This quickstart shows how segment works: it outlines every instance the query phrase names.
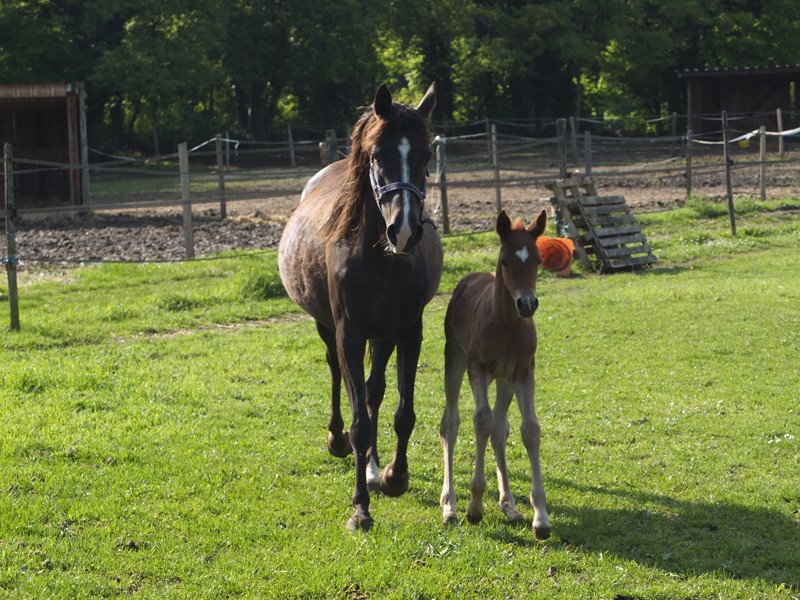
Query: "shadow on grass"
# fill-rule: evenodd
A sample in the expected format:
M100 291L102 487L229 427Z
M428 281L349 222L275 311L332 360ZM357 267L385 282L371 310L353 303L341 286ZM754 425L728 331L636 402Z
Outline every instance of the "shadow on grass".
M612 553L618 557L680 575L715 573L739 579L760 579L770 583L800 589L800 524L786 514L770 509L726 503L685 502L661 495L633 490L593 488L562 479L550 480L552 485L571 489L583 495L584 501L580 507L561 506L553 507L555 537L564 545L578 547L588 552ZM619 501L620 508L608 508L610 499ZM642 508L627 508L633 502ZM797 508L789 505L787 512Z

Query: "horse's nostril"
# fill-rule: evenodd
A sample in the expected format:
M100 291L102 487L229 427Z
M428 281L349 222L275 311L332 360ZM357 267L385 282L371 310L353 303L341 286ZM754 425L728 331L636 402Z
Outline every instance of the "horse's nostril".
M393 224L388 226L386 231L388 239L392 245L397 245L397 237L396 228Z

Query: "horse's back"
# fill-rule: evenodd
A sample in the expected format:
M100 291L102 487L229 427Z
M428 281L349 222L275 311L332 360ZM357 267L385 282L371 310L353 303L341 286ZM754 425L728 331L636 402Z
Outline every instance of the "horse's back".
M278 259L281 280L290 298L318 321L331 325L327 270L325 260L327 240L322 230L332 211L346 172L346 161L338 161L321 170L308 181L302 193L300 203L286 223L279 246Z

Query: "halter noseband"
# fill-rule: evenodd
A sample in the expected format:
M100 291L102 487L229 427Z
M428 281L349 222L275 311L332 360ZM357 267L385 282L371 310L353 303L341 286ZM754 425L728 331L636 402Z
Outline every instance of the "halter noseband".
M370 182L376 202L380 205L380 202L384 195L390 192L398 190L407 190L412 192L419 198L421 202L425 200L425 189L421 190L413 184L409 182L396 182L381 186L378 181L374 169L374 160L371 159L369 173Z

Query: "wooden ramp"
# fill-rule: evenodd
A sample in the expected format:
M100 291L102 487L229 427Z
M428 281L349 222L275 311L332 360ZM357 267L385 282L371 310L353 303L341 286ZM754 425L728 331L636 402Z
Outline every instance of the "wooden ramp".
M658 262L623 196L598 196L592 179L587 176L559 180L550 186L554 194L553 203L556 209L557 224L564 230L558 232L571 238L575 245L575 255L585 267L605 273L646 267Z

